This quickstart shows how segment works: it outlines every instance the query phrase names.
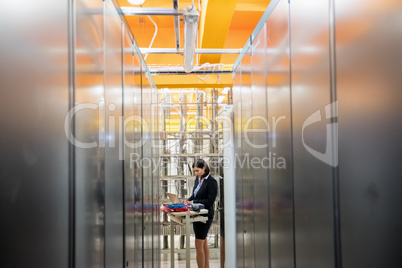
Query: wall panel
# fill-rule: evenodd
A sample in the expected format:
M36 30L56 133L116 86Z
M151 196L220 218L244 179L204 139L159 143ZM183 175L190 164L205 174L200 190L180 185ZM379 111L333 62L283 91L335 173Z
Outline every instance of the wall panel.
M402 55L400 49L402 43L401 26L402 2L397 0L377 1L342 1L335 1L336 29L336 55L337 87L339 107L339 172L341 209L342 253L343 267L400 267L402 263L401 253L402 245L402 216L399 211L402 198L400 191L402 184L402 169L400 162L402 155L402 122L400 118L402 111L400 103L402 99L401 86Z
M152 120L151 124L152 160L152 203L153 201L152 212L153 213L152 220L153 227L152 234L152 263L153 267L159 267L160 265L161 252L160 251L161 247L160 240L161 229L160 218L161 213L159 204L160 204L159 192L160 190L160 165L159 161L160 149L159 145L160 143L159 137L160 126L160 122L159 95L158 91L154 85L152 85L152 101L151 112Z
M253 147L252 149L253 136L252 132L245 132L246 126L250 121L249 120L252 116L252 80L251 82L252 75L250 54L246 54L241 63L242 67L241 103L241 124L242 128L241 139L242 151L240 156L241 162L238 163L242 173L243 186L242 189L243 198L241 206L243 207L244 255L244 267L253 267L255 258L254 235L254 184L253 169L250 164L250 161L253 157ZM251 125L247 127L251 130Z
M22 0L3 3L0 13L0 39L1 122L5 132L1 142L0 200L2 217L1 232L2 242L6 245L1 264L6 267L76 267L159 267L159 208L157 167L130 162L131 153L137 161L145 156L147 160L157 159L158 151L151 151L151 137L157 138L157 111L150 108L150 104L158 102L157 98L152 100L152 79L145 75L146 66L141 66L140 55L124 54L122 48L131 49L132 43L128 34L122 35L122 23L112 0L79 0L75 1L41 0L35 2ZM144 130L141 125L142 109L149 127ZM138 116L132 121L123 127L124 117ZM129 144L141 144L142 137L147 141L145 146L130 147Z
M399 88L402 81L400 74L402 59L399 52L402 41L400 33L402 4L397 0L377 1L326 1L310 0L306 1L277 1L271 3L264 16L267 25L266 66L258 54L258 48L262 48L261 33L256 30L250 38L251 58L247 54L239 58L240 64L235 71L233 92L236 133L234 139L236 145L237 263L239 267L261 267L262 245L269 249L270 265L276 267L398 267L402 264L400 254L402 233L399 227L402 220L397 206L402 202L399 192L402 170L399 163L402 150L400 139L402 128L400 117L401 111L399 103L402 98ZM252 139L247 139L245 122L250 116L263 115L259 107L263 104L260 77L266 67L266 104L269 123L269 177L269 189L263 193L264 174L257 168L250 170L242 163L247 158L262 157L265 153L254 145L263 138L261 132L253 133ZM262 194L269 195L270 240L265 243L260 231L264 217L260 217L259 212ZM247 141L254 143L251 149ZM254 220L249 219L254 212ZM261 126L257 122L253 127Z
M152 199L152 185L153 181L152 170L151 130L152 118L151 112L152 96L152 89L150 81L146 73L146 68L144 64L142 71L142 119L143 125L142 123L143 155L142 163L143 177L143 196L144 216L143 220L144 224L144 260L143 258L144 267L152 267L152 218L153 206Z
M0 101L0 119L2 131L0 165L0 197L2 254L1 266L6 267L68 267L69 259L69 174L69 146L64 127L64 122L69 109L69 91L68 2L56 0L41 0L37 1L3 1L0 11L0 62Z
M298 267L334 267L333 206L332 167L315 157L306 150L307 146L320 153L325 153L326 147L326 119L312 124L305 125L306 120L317 111L324 114L324 107L330 103L330 73L329 50L329 1L310 0L312 1L290 1L291 72L293 124L294 176L295 234L296 263Z
M103 10L103 2L95 0L82 0L76 2L75 67L75 105L79 110L75 115L75 138L84 144L97 143L93 146L75 146L75 188L76 216L75 263L76 267L104 267L104 226L105 204L104 196L105 192L105 165L104 160L105 146L104 117L103 54L103 14L90 12L96 9ZM79 107L85 108L88 104L95 107L80 109Z
M104 14L105 62L104 78L105 88L106 143L105 156L105 267L121 267L123 264L123 212L123 163L122 159L123 149L120 142L122 131L121 126L122 112L122 39L121 20L112 2L108 0L105 3Z
M136 116L136 120L134 122L134 157L132 162L134 171L134 198L135 202L134 207L134 255L135 263L134 267L138 267L142 266L143 254L143 191L142 168L140 160L142 157L142 118L142 96L141 98L142 87L141 83L142 77L142 66L139 54L134 50L134 92L133 96L134 104L134 116Z
M250 160L248 164L252 170L253 182L253 190L254 198L253 202L254 214L253 223L254 221L254 229L255 267L263 267L269 264L269 200L270 191L268 187L269 181L267 164L268 150L268 127L269 123L267 119L267 100L266 77L267 73L266 66L266 45L267 47L265 25L263 29L256 37L252 48L251 65L251 86L250 90L252 95L251 100L252 105L250 107L253 116L248 119L250 123L247 127L253 131L246 136L252 136L251 148L252 152L250 156Z
M134 267L135 263L135 194L135 187L134 180L135 172L133 159L136 159L134 153L135 140L134 133L135 124L134 109L134 93L135 87L134 78L135 68L140 66L135 66L134 58L133 54L128 53L124 53L123 60L124 73L123 86L123 101L124 135L124 202L125 212L124 217L125 263L125 267ZM128 28L124 26L123 44L123 48L128 51L132 50L132 42L130 37Z
M234 133L233 133L235 157L232 161L236 161L233 165L235 169L235 179L236 191L235 195L236 205L236 260L238 267L244 267L243 259L244 257L243 249L244 247L244 239L243 216L243 190L242 169L238 166L237 161L240 157L242 155L241 138L242 129L241 124L241 118L242 114L241 109L242 67L241 63L236 70L235 73L233 85L233 106L234 116L233 121Z
M294 244L293 229L293 207L292 172L291 123L290 74L289 23L289 6L288 1L282 0L278 4L273 12L267 21L267 56L267 97L268 119L270 123L269 142L269 152L268 156L270 160L269 175L270 182L269 186L270 194L270 224L271 238L270 242L271 263L271 267L294 267L294 255L293 248Z

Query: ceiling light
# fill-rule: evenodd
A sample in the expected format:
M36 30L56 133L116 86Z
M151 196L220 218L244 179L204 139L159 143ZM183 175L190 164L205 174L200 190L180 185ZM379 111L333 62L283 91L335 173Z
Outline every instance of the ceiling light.
M193 68L194 62L194 57L196 44L196 40L198 28L199 14L194 6L189 6L184 14L184 63L183 65L185 72L191 72Z
M129 3L133 5L141 5L146 1L144 0L128 0Z

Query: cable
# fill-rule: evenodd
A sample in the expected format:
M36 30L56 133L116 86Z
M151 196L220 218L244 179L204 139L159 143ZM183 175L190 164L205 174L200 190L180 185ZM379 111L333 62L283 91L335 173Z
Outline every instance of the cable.
M199 67L198 70L199 70L206 67L211 66L211 64L209 63L205 63ZM208 74L204 77L199 76L201 75L197 75L200 79L205 80L209 77L209 74Z
M196 46L198 50L199 47L199 36L197 33L196 40ZM201 56L197 55L196 56L196 66L200 65L199 64L199 57Z
M212 70L216 71L215 66L216 68L217 66L219 71L219 67L220 67L224 65L222 64L215 64L205 63L199 67L198 67L197 71L198 70L205 68L212 67L214 68ZM197 75L200 79L204 80L208 78L209 76L209 74L208 74L204 77L199 76L201 75ZM218 82L220 79L220 74L219 77Z
M151 21L154 25L155 27L155 31L149 47L150 49L152 46L158 31L158 29L157 25L149 15L146 16L151 20ZM146 61L148 54L149 53L147 53L144 58L144 61Z

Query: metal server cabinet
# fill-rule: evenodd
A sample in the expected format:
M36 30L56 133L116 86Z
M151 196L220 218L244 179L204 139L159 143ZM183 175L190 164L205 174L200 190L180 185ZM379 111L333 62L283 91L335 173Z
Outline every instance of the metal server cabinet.
M104 5L104 27L105 49L105 68L104 72L105 94L106 140L105 147L105 267L121 267L124 261L123 258L123 212L123 168L121 138L122 128L121 120L122 114L122 38L121 21L112 1L106 0Z
M152 267L152 162L151 139L151 115L152 93L152 89L148 74L147 75L145 62L143 62L142 71L142 125L143 157L141 162L143 173L143 205L144 209L143 214L143 220L144 240L143 244L144 256L143 263L144 261L144 267Z
M135 82L134 74L140 71L139 63L135 61L132 51L133 49L133 44L129 35L129 30L127 27L123 27L123 81L123 107L124 159L124 213L124 238L125 254L124 267L134 267L135 263L135 211L136 207L135 200L135 175L134 160L136 159L134 150L135 142L135 129L134 104Z
M331 103L330 81L329 16L330 1L311 0L309 1L290 1L291 78L292 96L293 150L295 221L295 255L297 267L319 268L324 267L330 268L334 266L334 255L333 180L333 171L331 166L318 159L308 152L308 148L319 153L325 153L327 143L326 126L328 121L322 120L310 124L308 120L312 115L323 114L325 119L324 107Z
M250 108L253 117L247 118L249 124L246 124L245 135L252 136L251 148L252 152L247 164L252 169L253 185L253 192L254 198L253 202L254 216L253 220L254 224L254 249L255 267L265 267L269 262L269 198L270 194L268 186L269 185L268 166L268 138L269 122L267 116L267 91L266 84L267 80L266 47L266 31L264 22L263 30L256 36L251 49L252 53L251 58L251 88L245 90L251 90L251 100L252 104ZM252 132L247 131L252 129Z
M3 247L2 254L2 267L68 267L69 257L69 190L71 170L69 170L69 143L65 133L64 122L71 105L69 98L70 89L69 82L69 54L68 31L69 5L68 1L40 0L38 1L3 1L0 13L0 55L1 59L0 70L0 78L1 84L0 97L2 105L0 104L2 137L0 142L2 150L1 156L0 187L1 234Z
M244 247L243 249L244 253L244 267L254 267L254 262L255 251L254 244L254 185L253 170L250 164L253 154L253 150L252 146L253 138L252 134L246 132L246 126L250 129L252 128L246 124L249 124L249 120L252 116L252 99L251 62L250 55L248 52L241 61L242 67L241 105L241 120L242 140L241 138L242 151L241 160L238 164L242 172L243 186L242 188L243 198L241 206L243 207ZM249 53L251 48L249 48Z
M142 79L142 69L141 56L137 47L135 47L134 54L134 65L136 66L134 72L134 83L135 83L133 100L134 102L134 116L137 118L134 122L134 160L136 160L132 162L134 171L134 248L134 257L135 263L134 267L141 267L143 259L143 191L142 168L140 160L143 156L142 147Z
M152 203L152 214L153 212L152 221L152 267L160 267L160 262L161 255L160 251L161 247L160 240L161 231L160 216L160 187L159 189L160 181L160 164L159 160L160 150L160 145L159 126L160 122L159 117L160 117L159 102L159 94L157 89L154 83L152 81L152 108L151 112L152 120L151 127L152 165Z
M75 96L74 105L77 110L74 117L75 121L75 138L85 146L75 145L75 151L75 252L75 267L104 267L104 224L105 202L104 198L105 190L105 132L103 71L104 67L103 54L103 12L92 12L96 10L103 10L103 2L98 0L83 0L76 1L75 34Z
M293 205L292 155L291 138L291 109L290 86L290 58L289 35L289 4L287 0L281 0L275 8L266 23L267 46L267 99L268 119L270 124L269 141L269 153L268 158L270 159L269 174L270 210L270 263L272 268L283 267L294 267Z
M402 247L402 216L400 212L402 201L401 189L402 185L402 146L401 139L402 135L401 104L402 97L401 84L402 56L401 52L402 38L401 32L402 2L398 0L375 1L377 0L362 1L358 0L352 1L335 1L336 59L337 92L339 107L339 168L342 246L342 267L401 267L402 263L401 253Z
M233 125L234 131L233 135L234 145L234 157L232 165L235 170L235 181L236 189L235 187L236 213L236 257L237 267L244 267L243 258L244 254L243 251L244 238L243 217L243 210L242 206L243 200L243 196L242 192L243 188L242 169L237 166L237 162L242 154L241 139L242 128L241 125L241 104L242 70L242 66L241 63L235 71L233 86L233 104L234 118Z

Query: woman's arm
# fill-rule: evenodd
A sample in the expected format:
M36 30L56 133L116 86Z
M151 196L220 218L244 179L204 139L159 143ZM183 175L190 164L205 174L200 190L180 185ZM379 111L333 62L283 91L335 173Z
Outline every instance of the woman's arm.
M191 201L194 200L194 194L192 194L188 199L187 201Z

